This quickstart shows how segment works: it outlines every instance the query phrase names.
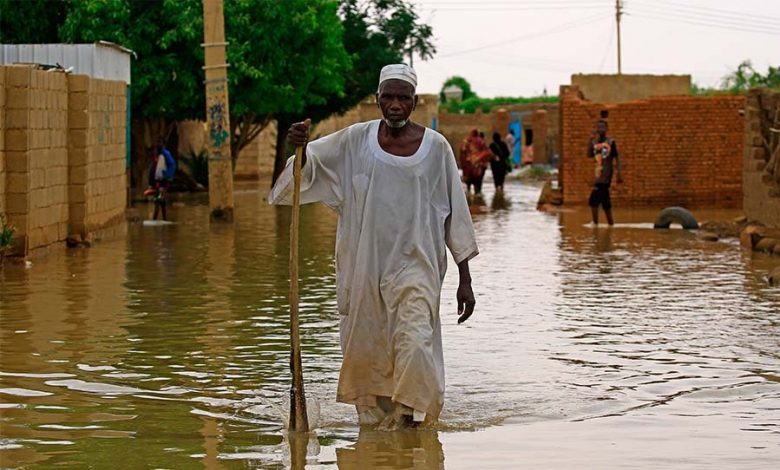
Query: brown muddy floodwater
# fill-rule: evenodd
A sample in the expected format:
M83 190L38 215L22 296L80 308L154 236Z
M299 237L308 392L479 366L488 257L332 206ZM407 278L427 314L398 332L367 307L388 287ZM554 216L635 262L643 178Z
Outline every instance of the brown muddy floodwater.
M454 296L457 274L451 263L442 301L447 382L445 409L437 430L389 433L359 432L352 408L334 402L340 359L333 273L334 215L322 206L305 207L302 218L302 325L307 393L320 404L316 436L308 442L308 468L366 469L371 468L775 468L780 460L780 290L769 288L763 276L780 260L743 251L734 243L708 243L683 230L654 231L649 226L657 211L616 212L620 227L590 228L586 210L549 215L534 210L539 186L510 182L505 203L486 191L486 204L473 209L482 254L471 263L478 309L468 324L456 325ZM90 249L53 253L29 266L8 263L0 274L0 467L137 468L282 468L301 461L283 437L281 416L289 381L287 321L288 210L266 206L263 190L244 187L236 195L236 225L209 227L206 207L194 200L171 211L177 224L158 228L133 224L126 239L100 242ZM735 213L696 211L700 219L734 217Z

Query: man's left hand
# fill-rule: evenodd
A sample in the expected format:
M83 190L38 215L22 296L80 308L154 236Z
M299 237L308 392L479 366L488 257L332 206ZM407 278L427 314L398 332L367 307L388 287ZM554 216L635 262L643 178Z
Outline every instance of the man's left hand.
M616 180L618 184L623 184L623 179L621 175L617 175L617 180Z
M459 316L458 320L458 324L466 321L473 313L475 305L475 300L471 285L470 283L465 282L461 282L458 288L456 295L458 306L458 312Z

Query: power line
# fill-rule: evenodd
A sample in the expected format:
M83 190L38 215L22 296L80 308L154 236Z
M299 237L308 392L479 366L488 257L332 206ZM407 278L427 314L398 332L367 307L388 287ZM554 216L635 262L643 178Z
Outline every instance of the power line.
M581 8L581 6L569 7L551 7L533 7L525 8L521 7L515 8L489 8L484 7L464 8L433 8L428 11L435 12L465 12L472 13L476 12L481 13L499 13L514 12L537 11L552 11L563 10L570 11L580 9L586 9L590 10L593 8Z
M420 6L433 5L456 6L477 5L508 6L524 6L575 5L589 4L597 6L608 6L608 0L591 0L587 1L567 0L547 0L525 1L502 1L486 0L482 1L478 0L459 2L444 0L446 1L427 1L417 4Z
M639 11L643 11L653 13L679 17L696 21L704 21L732 26L744 27L754 29L771 29L773 28L780 29L780 22L776 23L758 24L754 20L734 18L736 19L728 19L717 16L711 16L704 14L698 14L687 11L662 6L646 5L639 4L631 8Z
M611 50L612 45L614 40L615 33L615 29L610 28L610 33L608 41L607 46L604 53L599 65L599 72L602 72L604 65Z
M595 0L591 0L587 2L570 0L556 1L553 0L549 1L516 2L500 1L477 1L455 2L449 1L435 2L437 1L421 3L418 5L421 9L437 11L492 12L527 11L530 10L559 10L590 9L601 8L607 6L603 0L599 2Z
M442 54L439 54L438 57L447 57L476 52L490 48L499 47L529 39L544 36L561 32L581 26L599 21L611 15L599 13L598 15L586 17L582 19L559 25L549 30L533 33L512 38L498 42L488 44L465 50Z
M661 4L695 13L712 16L718 16L736 19L740 17L753 22L776 23L780 22L780 17L775 17L764 15L757 15L729 10L725 10L706 7L701 7L684 4L666 0L654 0L650 3L649 1L647 6ZM644 3L644 0L634 0L640 3Z
M631 14L631 16L650 19L675 22L701 26L719 28L735 31L739 31L775 35L780 35L780 29L764 29L750 28L732 24L716 23L703 20L693 20L682 17L676 17L668 15L657 14L653 12L643 11L640 10L637 14Z
M622 62L621 39L621 31L620 27L621 23L621 18L623 14L623 6L621 0L615 0L616 29L617 35L617 63L618 75L622 75Z

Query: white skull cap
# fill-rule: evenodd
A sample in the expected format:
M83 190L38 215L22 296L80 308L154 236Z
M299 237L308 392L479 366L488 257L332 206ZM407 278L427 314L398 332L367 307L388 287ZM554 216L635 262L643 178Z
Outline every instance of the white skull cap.
M391 64L383 67L380 72L379 85L380 85L385 81L391 79L396 79L404 81L411 84L416 90L417 84L417 74L413 68L405 64Z

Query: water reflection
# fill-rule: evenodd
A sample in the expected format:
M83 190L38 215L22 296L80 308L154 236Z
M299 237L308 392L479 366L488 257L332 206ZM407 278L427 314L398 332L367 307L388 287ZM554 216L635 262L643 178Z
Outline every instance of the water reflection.
M289 382L287 305L289 209L267 206L261 197L265 190L238 192L235 225L208 225L208 206L196 204L175 208L176 225L160 227L131 226L127 239L100 243L91 249L54 253L29 268L9 263L0 274L0 453L9 466L50 465L111 467L119 460L166 468L290 467L307 463L326 468L368 468L442 468L446 452L448 467L488 468L489 453L500 450L497 435L504 436L503 463L518 451L512 436L526 436L554 447L556 441L578 442L577 430L621 428L611 440L630 449L644 446L648 439L661 447L686 438L674 429L701 430L711 443L750 464L764 462L752 448L772 448L780 429L780 316L780 290L769 288L762 278L777 259L742 251L733 244L704 242L682 230L656 231L646 228L656 211L616 211L617 226L592 228L587 209L553 214L535 211L539 187L509 183L503 196L488 192L471 205L482 254L471 263L478 308L469 323L456 325L456 271L451 263L442 294L442 318L447 379L445 407L436 431L378 434L358 429L352 407L334 403L340 361L333 267L336 216L324 206L305 207L302 214L301 301L304 371L308 396L321 406L317 436L300 442L284 437L282 421ZM582 450L571 444L563 466L571 467ZM702 212L698 218L731 218L733 214ZM495 427L509 419L518 427Z
M504 210L509 209L511 205L511 201L506 195L504 191L496 191L493 196L491 202L491 208L493 211Z
M362 470L368 468L383 470L405 469L436 470L444 468L444 453L437 432L433 430L410 430L391 432L384 432L368 430L361 430L356 443L352 446L336 449L338 470Z

